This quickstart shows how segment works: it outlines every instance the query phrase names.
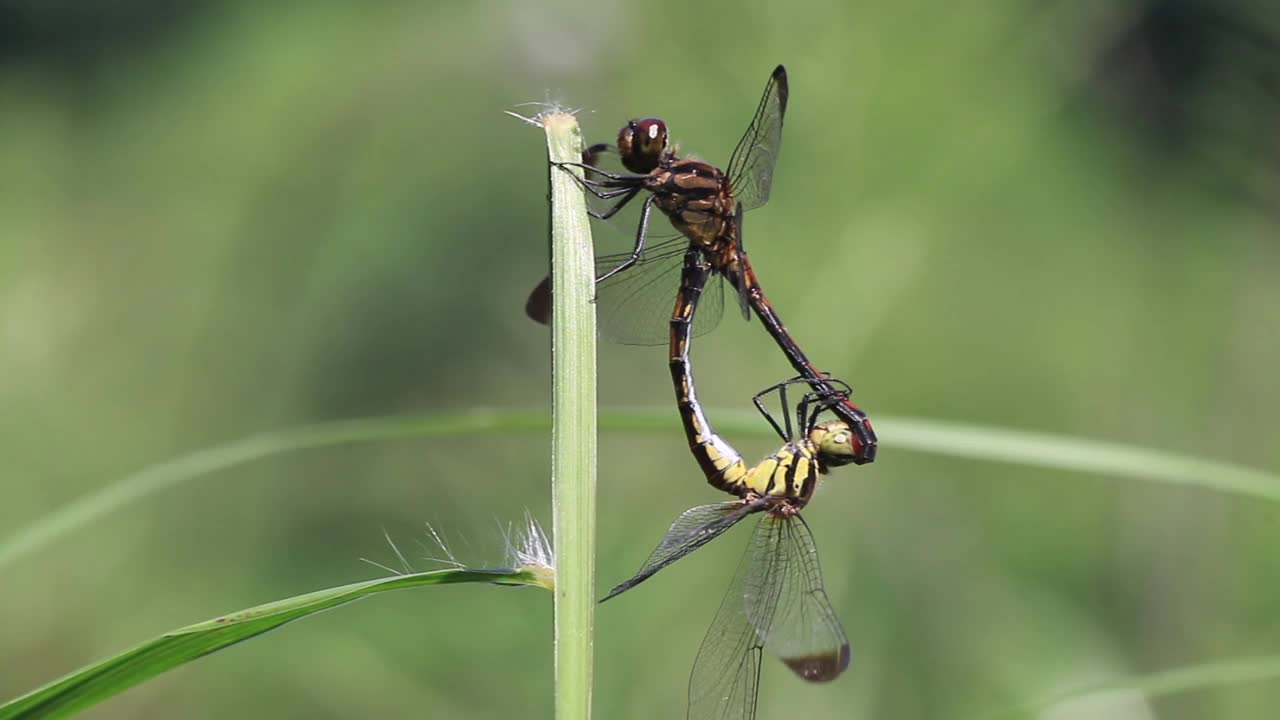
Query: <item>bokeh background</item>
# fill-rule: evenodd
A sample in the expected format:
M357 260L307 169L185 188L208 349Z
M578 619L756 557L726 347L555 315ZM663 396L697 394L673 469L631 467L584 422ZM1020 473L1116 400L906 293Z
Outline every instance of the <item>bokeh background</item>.
M549 405L549 336L521 313L526 293L546 271L546 174L540 133L502 114L523 102L557 99L579 108L588 137L609 140L628 117L661 115L684 149L723 163L744 128L772 66L788 64L793 96L771 204L749 217L749 247L766 289L812 358L852 383L869 413L987 424L1122 442L1280 471L1280 231L1280 10L1266 1L994 2L960 8L928 2L186 2L71 3L0 0L0 529L7 533L132 471L196 449L299 423L390 413ZM1210 491L910 453L887 435L877 464L836 473L807 514L822 549L828 589L855 648L852 671L832 685L808 688L771 660L764 671L760 718L970 718L1089 682L1209 660L1280 652L1280 518L1274 506ZM359 558L395 564L383 530L423 569L425 522L434 523L462 561L500 563L502 524L549 516L548 439L534 434L365 444L277 457L155 496L4 570L0 589L0 697L9 697L164 630L268 600L382 574ZM544 593L468 586L387 595L321 616L188 666L93 709L92 718L551 717L550 602ZM600 611L596 711L600 718L684 717L687 671L742 547L741 529ZM670 433L602 438L599 586L628 577L680 509L716 499L686 454L673 409ZM743 410L751 393L789 373L760 328L730 319L695 347L704 402ZM1280 682L1259 682L1153 700L1130 692L1043 718L1273 718ZM670 391L662 348L601 347L603 404L664 406ZM751 457L774 443L759 437L732 439Z

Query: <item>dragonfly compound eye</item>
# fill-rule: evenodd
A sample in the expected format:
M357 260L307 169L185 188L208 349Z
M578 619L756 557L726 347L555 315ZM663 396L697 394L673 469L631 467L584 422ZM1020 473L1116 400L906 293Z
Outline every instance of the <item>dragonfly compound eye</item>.
M810 436L823 463L828 466L840 466L848 464L854 461L856 454L853 445L853 438L849 428L844 422L834 421L819 425L813 429Z
M624 165L628 170L638 173L648 173L657 167L667 145L668 132L664 122L656 118L648 118L640 120L633 120L620 130L618 141L618 148Z

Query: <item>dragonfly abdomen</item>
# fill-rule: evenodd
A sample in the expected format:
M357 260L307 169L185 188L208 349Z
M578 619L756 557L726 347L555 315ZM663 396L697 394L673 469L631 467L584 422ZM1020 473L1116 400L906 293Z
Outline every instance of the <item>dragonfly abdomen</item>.
M742 497L748 493L743 482L749 471L740 454L712 429L695 395L690 376L687 372L687 354L685 358L671 360L671 370L677 389L677 405L691 450L709 484L716 488Z
M709 484L718 489L743 497L749 492L744 483L748 469L740 454L712 428L696 398L689 356L691 329L697 305L710 274L711 269L696 248L691 247L686 254L686 260L670 326L669 366L677 397L677 405L691 450Z
M691 445L691 450L697 458L708 481L713 487L744 498L749 492L746 480L750 474L746 464L736 450L718 435L712 433L696 445Z

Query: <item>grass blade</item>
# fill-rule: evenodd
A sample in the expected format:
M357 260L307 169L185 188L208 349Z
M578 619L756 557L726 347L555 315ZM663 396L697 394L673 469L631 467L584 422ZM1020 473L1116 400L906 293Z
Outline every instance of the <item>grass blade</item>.
M884 446L971 459L1074 471L1193 486L1218 492L1280 502L1280 476L1271 473L1226 462L1112 442L1003 428L917 419L884 418L876 420L876 425L889 440Z
M1280 655L1268 655L1203 663L1161 671L1145 675L1119 679L1093 684L1072 690L992 716L992 720L1023 716L1032 717L1047 717L1051 709L1070 703L1097 700L1120 693L1139 693L1147 700L1180 693L1209 690L1232 685L1280 678Z
M0 706L0 720L43 720L69 716L180 665L280 627L288 623L374 594L406 588L461 583L490 583L546 587L546 577L533 568L487 570L461 568L400 575L336 587L262 605L173 631L112 657L84 668L41 688Z
M0 569L107 515L142 500L159 491L258 460L296 451L345 444L411 438L466 436L488 433L538 433L550 430L550 420L545 411L502 410L378 417L322 423L274 431L194 452L131 474L41 517L0 540ZM979 460L1117 476L1180 485L1280 503L1280 476L1258 469L1161 450L1095 440L993 427L876 415L876 427L884 436L880 452L888 454L902 450ZM637 433L680 432L672 410L664 407L611 410L599 415L599 426L604 431ZM769 428L750 412L712 409L722 433L741 437L770 435Z

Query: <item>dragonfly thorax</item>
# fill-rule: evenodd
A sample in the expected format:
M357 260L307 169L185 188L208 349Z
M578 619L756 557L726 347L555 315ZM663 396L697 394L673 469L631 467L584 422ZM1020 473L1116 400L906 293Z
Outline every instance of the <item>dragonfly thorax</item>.
M735 218L736 203L730 193L728 179L717 167L701 161L667 158L645 180L645 188L653 194L655 205L668 217L674 228L691 240L707 248L722 245L735 251L738 245Z
M741 497L770 497L787 498L797 504L797 509L807 503L816 487L818 476L823 470L815 454L815 448L807 439L797 442L789 442L747 470L738 488Z

